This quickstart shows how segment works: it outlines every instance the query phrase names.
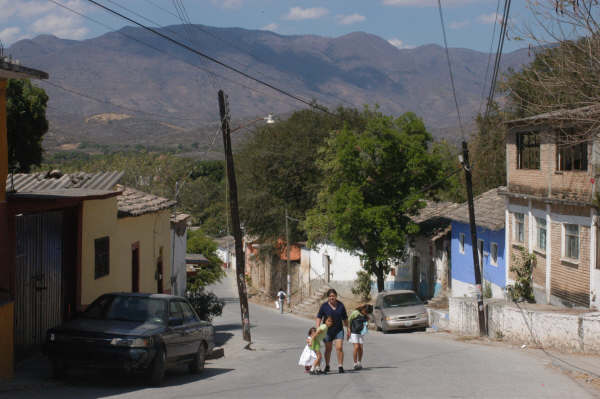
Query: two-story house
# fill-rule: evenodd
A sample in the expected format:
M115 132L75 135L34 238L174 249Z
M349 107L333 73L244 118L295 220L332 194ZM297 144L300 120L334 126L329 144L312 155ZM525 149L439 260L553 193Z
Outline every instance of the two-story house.
M600 114L600 105L576 109L552 112L508 122L506 147L507 169L506 212L506 227L507 259L514 265L523 249L536 257L536 264L532 273L536 302L590 307L599 305L600 273L596 266L597 247L597 213L595 205L596 178L595 163L597 159L598 142L589 131L594 121ZM507 282L515 281L512 272L507 268Z

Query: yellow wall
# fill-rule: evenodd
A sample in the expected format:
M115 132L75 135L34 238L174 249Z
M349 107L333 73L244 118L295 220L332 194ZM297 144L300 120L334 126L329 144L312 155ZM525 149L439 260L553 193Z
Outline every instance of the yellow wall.
M155 278L156 266L160 248L163 247L163 287L166 293L170 288L171 253L169 211L165 210L135 217L117 218L117 202L116 197L106 199L85 201L83 207L82 244L82 262L81 301L82 305L87 305L102 294L116 291L127 292L131 291L132 282L131 253L131 244L139 241L140 261L140 292L157 292L157 282ZM110 270L108 275L95 279L94 272L94 240L106 236L110 236Z

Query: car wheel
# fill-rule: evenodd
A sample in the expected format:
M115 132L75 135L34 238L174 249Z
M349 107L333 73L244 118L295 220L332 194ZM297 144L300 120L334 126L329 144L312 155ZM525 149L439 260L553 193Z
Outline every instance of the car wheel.
M160 348L157 352L155 357L149 370L149 376L150 382L153 386L157 386L161 385L162 381L163 381L166 367L166 354L164 349Z
M65 362L60 360L53 360L52 363L51 367L52 377L55 379L61 379L65 377L66 376L67 368Z
M199 347L198 351L193 360L189 365L189 369L190 373L199 374L205 369L206 349L204 343L201 343Z

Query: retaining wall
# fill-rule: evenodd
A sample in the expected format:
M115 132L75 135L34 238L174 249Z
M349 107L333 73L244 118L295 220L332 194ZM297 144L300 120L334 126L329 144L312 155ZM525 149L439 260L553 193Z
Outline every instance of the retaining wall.
M555 311L544 311L525 309L503 300L485 300L486 317L488 328L488 335L492 338L500 338L506 341L518 343L540 345L545 348L552 348L567 351L579 352L600 353L600 313L596 312L576 314L563 313ZM471 298L449 298L449 330L460 335L478 335L478 318L476 301Z

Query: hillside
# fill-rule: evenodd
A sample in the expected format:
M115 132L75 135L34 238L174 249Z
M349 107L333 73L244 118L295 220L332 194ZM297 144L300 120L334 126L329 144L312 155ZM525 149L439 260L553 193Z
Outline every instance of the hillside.
M303 107L302 104L215 65L138 28L126 28L84 41L65 40L46 35L16 42L8 52L26 65L47 71L50 75L49 83L41 83L50 95L49 115L51 130L45 143L47 149L71 148L78 143L112 145L181 145L198 149L205 148L212 139L218 117L217 91L222 88L229 94L232 114L238 121L268 114L284 114ZM163 28L164 33L191 42L194 47L257 77L309 100L314 99L331 108L341 105L361 106L378 104L384 112L394 114L412 110L424 118L429 129L437 135L455 136L457 124L444 50L436 44L400 50L378 36L357 32L335 38L308 35L286 36L267 31L197 26L194 30L180 24ZM466 49L451 49L456 84L463 115L470 120L479 109L484 75L488 60L488 54ZM503 68L517 68L529 61L527 49L504 55ZM56 84L101 100L96 101L66 92L50 84Z

